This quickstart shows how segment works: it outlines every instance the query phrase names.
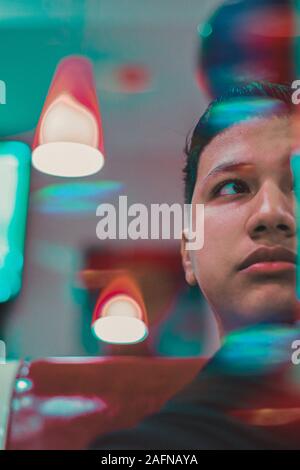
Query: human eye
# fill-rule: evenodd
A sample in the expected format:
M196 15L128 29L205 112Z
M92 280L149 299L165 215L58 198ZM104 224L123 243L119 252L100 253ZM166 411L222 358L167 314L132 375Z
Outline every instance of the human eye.
M239 194L248 193L250 192L249 185L242 180L233 178L234 179L228 179L219 183L213 188L212 193L213 197L228 196Z

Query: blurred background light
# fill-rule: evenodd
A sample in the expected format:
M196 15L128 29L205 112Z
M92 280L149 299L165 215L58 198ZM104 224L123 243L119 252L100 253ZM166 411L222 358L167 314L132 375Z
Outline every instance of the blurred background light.
M145 339L148 334L148 323L146 309L141 293L137 284L130 275L124 275L113 280L101 294L94 311L92 322L92 330L95 336L103 341L122 344L136 343Z
M107 61L104 63L96 64L95 73L99 92L102 93L116 94L120 98L118 95L126 94L130 95L146 93L153 90L154 87L153 72L147 65L140 63L123 62L119 59L111 62Z
M88 398L80 396L70 396L72 397L64 396L56 396L56 397L47 399L42 401L39 405L39 409L41 413L45 416L49 416L55 418L76 417L81 416L85 416L90 413L93 413L102 411L107 407L104 401L98 398Z
M2 142L0 145L0 246L0 302L5 302L18 293L21 287L21 282L24 257L24 250L25 234L28 202L30 175L30 150L28 146L19 142Z
M15 386L15 390L19 393L27 392L27 391L31 390L33 385L31 380L29 379L24 378L22 379L18 379L16 382Z
M225 0L205 22L199 24L197 28L199 45L198 50L197 82L202 91L214 98L225 93L228 88L255 81L265 80L275 83L282 83L289 82L296 77L292 55L292 41L298 41L298 37L294 27L294 14L293 3L286 0L245 0L239 1Z

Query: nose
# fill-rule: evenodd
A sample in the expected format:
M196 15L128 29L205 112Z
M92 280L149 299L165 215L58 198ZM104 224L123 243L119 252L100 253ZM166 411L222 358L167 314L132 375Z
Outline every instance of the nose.
M279 243L287 238L295 237L296 231L296 226L294 210L295 204L294 193L285 194L274 182L269 181L264 183L259 190L252 201L253 205L251 209L251 214L247 222L247 230L250 236L254 240L260 240L267 244L271 242L275 244Z

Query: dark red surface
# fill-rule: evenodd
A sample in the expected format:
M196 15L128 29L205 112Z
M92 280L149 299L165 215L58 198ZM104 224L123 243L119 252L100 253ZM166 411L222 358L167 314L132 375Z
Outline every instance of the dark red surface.
M206 358L157 358L133 357L124 357L86 358L84 362L74 359L75 362L54 362L46 359L35 361L21 368L17 380L26 379L32 386L26 391L14 391L12 400L6 447L11 450L24 449L84 449L98 436L116 430L134 426L145 416L159 410L165 402L191 381L206 362Z

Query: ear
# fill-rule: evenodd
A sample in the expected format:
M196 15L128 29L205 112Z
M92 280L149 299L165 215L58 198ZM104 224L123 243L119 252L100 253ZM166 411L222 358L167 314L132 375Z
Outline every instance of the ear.
M185 276L186 280L189 285L193 286L197 284L197 281L194 272L190 255L190 251L186 248L187 239L186 235L183 230L182 234L181 245L181 254L183 267L185 272Z

